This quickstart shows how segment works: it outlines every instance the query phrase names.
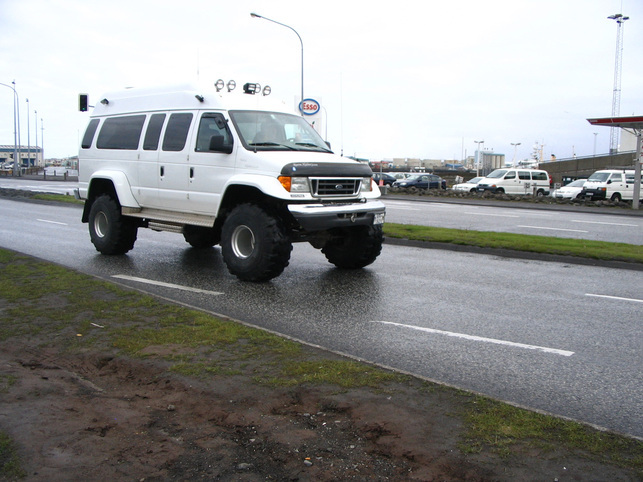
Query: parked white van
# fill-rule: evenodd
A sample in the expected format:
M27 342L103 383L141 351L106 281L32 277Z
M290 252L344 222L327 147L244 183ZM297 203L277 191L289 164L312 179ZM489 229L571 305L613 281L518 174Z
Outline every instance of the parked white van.
M308 242L323 252L328 260L340 268L361 268L375 261L382 249L385 209L368 165L337 156L302 116L289 111L282 104L269 101L255 84L244 84L244 94L223 91L223 81L218 81L215 88L203 88L186 85L160 89L129 89L105 94L94 109L79 150L79 198L86 200L81 220L89 224L90 238L97 250L104 254L124 254L133 248L139 227L182 233L186 241L195 248L209 248L220 243L222 256L230 272L242 280L265 281L278 276L288 264L293 242Z
M635 174L635 170L627 170L621 169L619 170L601 170L597 171L590 176L584 186L580 196L593 199L591 200L609 199L613 201L629 200L633 200ZM643 199L640 194L639 199ZM643 189L640 190L643 194Z
M495 170L477 183L477 192L489 191L495 193L502 193L518 195L523 195L534 194L540 197L550 194L550 179L548 171L532 169L517 169L505 168Z

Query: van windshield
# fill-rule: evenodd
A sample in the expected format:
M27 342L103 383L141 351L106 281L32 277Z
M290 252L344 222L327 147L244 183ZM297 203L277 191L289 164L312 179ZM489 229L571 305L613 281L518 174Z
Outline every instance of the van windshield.
M306 120L299 116L276 112L254 111L230 111L231 118L244 146L251 150L300 150L324 152L331 152L326 143Z
M607 172L595 172L586 180L589 182L604 182L608 179L610 174Z
M506 174L507 170L502 169L499 169L495 170L488 175L487 178L501 178Z

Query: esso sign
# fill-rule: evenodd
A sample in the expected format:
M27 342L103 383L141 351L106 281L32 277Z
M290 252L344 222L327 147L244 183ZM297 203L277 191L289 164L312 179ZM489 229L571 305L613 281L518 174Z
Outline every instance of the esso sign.
M305 115L314 115L318 113L320 109L320 104L316 100L308 98L310 99L305 99L301 102L299 106L299 110Z

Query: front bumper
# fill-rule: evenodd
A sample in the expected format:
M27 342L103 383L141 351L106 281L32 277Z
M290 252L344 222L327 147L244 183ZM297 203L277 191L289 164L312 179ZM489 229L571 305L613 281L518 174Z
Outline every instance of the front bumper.
M583 189L579 197L587 198L591 198L591 200L602 200L606 199L606 190L604 189Z
M371 201L364 203L295 204L289 204L288 208L291 214L304 230L309 231L318 231L336 228L359 226L365 225L370 226L376 224L383 224L385 216L385 206L383 202L379 201Z

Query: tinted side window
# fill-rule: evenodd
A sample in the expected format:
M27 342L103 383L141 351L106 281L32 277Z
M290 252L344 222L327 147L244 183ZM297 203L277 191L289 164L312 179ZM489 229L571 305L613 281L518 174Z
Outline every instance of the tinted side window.
M146 133L144 138L143 149L146 150L157 150L158 148L161 132L165 120L166 114L155 114L151 116L150 121L147 127Z
M620 173L614 173L613 175L612 173L611 180L613 182L621 182L622 180L622 174Z
M171 115L169 119L167 128L165 133L162 147L163 151L182 151L185 146L191 122L193 115L190 113L177 113Z
M510 171L506 173L505 179L515 179L516 175L516 172L514 171Z
M518 176L520 180L529 180L531 179L530 172L528 171L518 171Z
M548 179L548 177L546 173L544 172L532 172L532 178L533 180L542 181L547 181Z
M145 115L137 115L133 116L115 117L106 119L101 128L97 141L97 148L102 149L111 149L134 150L138 149L139 140L145 119Z
M95 133L99 124L99 119L92 119L88 125L83 137L81 146L83 149L87 149L91 147Z
M207 152L211 150L213 140L218 141L220 148L226 146L232 146L232 138L225 119L221 114L215 113L205 113L201 118L196 142L195 151L200 152Z

